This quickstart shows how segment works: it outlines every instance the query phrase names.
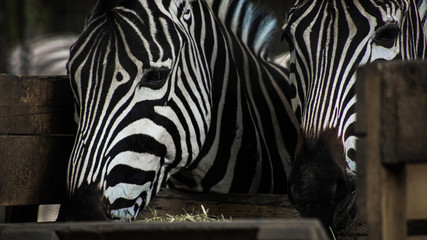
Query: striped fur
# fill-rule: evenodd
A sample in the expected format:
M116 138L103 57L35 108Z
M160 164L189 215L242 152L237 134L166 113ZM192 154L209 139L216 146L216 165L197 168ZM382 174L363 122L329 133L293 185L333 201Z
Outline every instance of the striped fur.
M69 200L61 206L60 220L84 220L114 218L135 218L139 212L168 180L171 186L196 191L237 192L286 192L286 177L295 146L298 121L293 114L289 99L289 84L286 70L266 60L265 55L271 33L275 25L274 19L260 11L244 0L186 1L161 1L127 0L107 2L108 7L99 2L88 19L85 30L72 49L68 67L76 102L76 119L79 125L74 147L69 162L67 183Z
M357 137L354 131L356 116L356 102L355 83L357 67L376 60L409 59L424 58L426 53L426 41L421 20L425 20L425 1L401 0L380 1L376 0L316 0L314 1L297 1L288 14L284 28L284 33L291 45L290 62L291 80L296 89L296 96L292 101L293 108L301 120L302 133L290 179L290 195L302 215L320 217L326 225L345 225L348 221L348 215L354 216L353 208L356 167L355 158ZM421 11L417 12L417 6Z
M68 60L70 46L71 46L78 37L70 34L49 34L47 35L43 35L27 41L13 49L8 60L8 72L12 74L35 75L43 76L52 75L66 75L66 64Z

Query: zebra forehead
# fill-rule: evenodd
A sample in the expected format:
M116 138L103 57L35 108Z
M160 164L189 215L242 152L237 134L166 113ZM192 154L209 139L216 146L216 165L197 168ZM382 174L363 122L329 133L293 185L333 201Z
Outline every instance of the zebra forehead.
M141 4L142 6L153 5L157 5L158 7L163 6L162 8L166 9L172 14L178 13L178 8L189 4L193 2L202 1L205 0L98 0L93 12L91 14L88 19L89 21L91 18L91 16L95 15L96 12L101 14L106 13L118 7L126 5L127 6L131 6L137 3Z
M325 30L329 28L334 28L336 24L340 25L345 24L345 18L350 22L352 21L357 23L357 29L360 29L361 24L365 23L372 27L376 27L388 23L400 23L402 19L408 12L413 10L412 0L389 0L385 1L379 0L315 0L313 1L297 1L291 9L287 12L287 16L285 18L285 23L282 29L286 31L286 26L291 30L295 30L295 27L301 24L307 25L307 21L311 21L310 27L316 26L321 27ZM369 21L358 21L361 19L365 19ZM321 21L321 24L316 24Z
M329 9L335 8L349 9L353 6L358 5L362 6L367 9L370 8L405 8L409 5L412 0L316 0L312 1L302 0L297 0L294 4L293 8L299 9L297 8L312 6L327 5Z
M103 10L107 11L111 9L120 4L123 0L100 0L99 2L100 6L104 9Z

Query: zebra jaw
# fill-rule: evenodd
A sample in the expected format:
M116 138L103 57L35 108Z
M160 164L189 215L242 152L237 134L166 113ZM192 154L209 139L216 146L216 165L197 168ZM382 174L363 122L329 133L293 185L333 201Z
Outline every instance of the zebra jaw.
M146 182L142 187L138 186L135 190L129 193L129 187L125 188L120 188L120 186L116 186L108 188L105 192L105 196L108 201L110 206L114 206L116 202L125 201L132 201L132 199L136 199L132 206L115 209L110 209L109 214L111 219L118 219L126 221L127 220L135 220L139 213L141 209L143 209L149 202L151 198L152 192L151 185L152 187L152 182ZM110 190L114 188L116 190Z
M124 221L128 221L135 220L140 212L141 206L147 200L143 200L142 196L141 198L140 196L137 200L136 198L135 204L132 206L125 208L118 209L114 210L111 210L110 213L111 219L118 219Z

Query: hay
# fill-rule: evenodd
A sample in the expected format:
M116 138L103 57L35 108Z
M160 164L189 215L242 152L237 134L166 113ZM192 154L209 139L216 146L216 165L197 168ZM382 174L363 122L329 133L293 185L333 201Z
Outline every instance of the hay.
M201 205L201 209L196 211L194 210L190 213L183 209L184 213L175 215L166 214L163 216L158 215L157 211L149 209L153 216L152 218L139 219L137 222L170 222L168 223L177 222L226 222L231 221L231 217L227 220L222 214L219 216L209 215L209 209L205 209L203 205Z

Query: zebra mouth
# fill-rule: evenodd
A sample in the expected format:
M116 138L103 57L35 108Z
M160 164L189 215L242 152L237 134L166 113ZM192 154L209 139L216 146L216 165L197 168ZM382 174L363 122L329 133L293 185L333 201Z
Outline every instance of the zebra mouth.
M107 186L104 191L104 195L108 202L108 214L112 220L134 220L142 209L147 205L152 197L153 187L153 180L155 177L155 171L143 171L139 170L133 174L129 174L125 176L121 175L122 179L107 180L107 183L111 183L111 186ZM122 167L119 169L130 169Z
M130 189L122 189L119 196L115 195L110 196L113 200L110 199L109 211L110 219L117 220L130 221L135 220L140 212L149 202L152 196L151 182L148 182L143 185L134 189L134 191L127 192L125 191Z
M333 227L336 229L344 229L352 223L356 215L356 191L353 191L353 192L347 195L337 206L334 213L333 220Z
M135 220L140 212L145 206L147 201L148 194L147 192L143 192L136 200L132 201L126 200L122 200L120 199L113 203L112 209L114 205L118 205L120 204L122 207L117 209L117 208L110 210L110 217L112 220L131 221ZM123 206L124 201L128 203L132 202L134 202L129 205L126 205L129 207L124 207ZM120 201L121 203L117 203L115 202Z

